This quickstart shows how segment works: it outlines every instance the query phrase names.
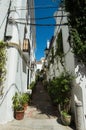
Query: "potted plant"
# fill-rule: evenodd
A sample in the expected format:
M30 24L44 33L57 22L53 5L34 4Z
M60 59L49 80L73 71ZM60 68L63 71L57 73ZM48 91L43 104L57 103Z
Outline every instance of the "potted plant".
M13 103L14 114L14 118L18 120L20 120L24 118L24 108L23 104L22 95L21 94L16 92L12 99Z
M65 113L65 116L69 114L70 113L71 101L71 95L72 85L72 81L74 77L73 75L66 71L63 72L56 78L49 82L48 91L51 97L52 101L55 105L58 105L58 108L61 119L62 119L62 118L64 114L62 113Z
M29 102L30 98L28 93L22 93L22 103L24 107L24 110L26 110Z
M69 114L65 111L61 111L61 120L63 124L67 126L70 125L71 121L71 115Z
M61 87L60 94L60 102L59 100L60 108L61 120L64 125L70 125L71 121L71 113L70 115L71 111L71 95L72 85L72 81L74 78L74 76L68 72L66 71L62 73L59 78L60 84L60 89Z

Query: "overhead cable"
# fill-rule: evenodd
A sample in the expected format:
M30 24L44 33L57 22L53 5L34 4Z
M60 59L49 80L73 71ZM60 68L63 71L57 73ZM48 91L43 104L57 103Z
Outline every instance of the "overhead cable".
M23 7L16 7L17 10L21 10L34 9L46 9L57 8L57 6L48 5L46 6L42 6L30 7L27 8Z
M57 17L55 18L60 17L67 17L67 15L62 15L64 16L60 15L58 16L49 16L45 17L33 18L29 18L27 19L36 20L42 20L45 19L43 20L48 19L54 18ZM18 19L14 19L17 20L25 20L25 18L16 18Z
M68 25L68 23L60 24L37 24L31 23L27 23L27 25L36 26L63 26L66 25L64 26ZM26 24L26 22L20 22L16 21L16 23L22 24Z

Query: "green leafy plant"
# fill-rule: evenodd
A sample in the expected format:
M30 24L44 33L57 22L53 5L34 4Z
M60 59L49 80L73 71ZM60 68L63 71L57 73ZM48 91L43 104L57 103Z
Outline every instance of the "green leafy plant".
M4 94L3 93L3 83L5 79L6 71L6 44L2 41L0 41L0 95Z
M45 89L46 91L49 83L47 80L43 80L43 85Z
M52 101L56 104L60 104L62 110L69 111L70 107L71 93L72 85L71 84L74 77L75 76L71 76L73 75L69 73L70 72L65 71L61 73L57 78L52 80L53 81L50 81L48 89L48 91L51 97Z
M25 93L22 93L21 97L22 99L22 104L28 104L30 99L30 98L29 94Z
M24 101L23 97L21 93L16 92L12 99L13 103L14 114L14 118L18 120L20 120L24 118L24 114L25 110L26 110L24 105Z
M50 55L51 53L50 58L50 63L54 63L54 47L52 47L51 50Z
M59 60L62 65L63 67L64 65L63 58L65 54L64 55L63 46L62 34L62 30L60 30L60 32L58 34L56 41L56 50L55 55L57 60L57 64Z
M59 31L58 36L56 40L56 55L61 56L63 55L63 47L62 34L62 30L60 30L60 33Z
M71 45L72 42L73 51L75 55L79 60L79 61L84 63L86 66L86 57L85 59L86 55L86 35L85 37L86 33L86 25L85 27L86 21L86 16L85 18L86 10L86 0L80 1L81 0L77 0L73 1L75 0L72 0L68 1L70 0L65 0L65 8L67 12L69 12L68 18L68 22L70 27L70 35L69 40Z
M79 61L83 61L86 65L86 57L85 59L86 55L86 44L83 44L82 40L81 39L77 30L77 29L72 28L70 31L71 38L73 39L73 43L71 45L73 49L74 54L76 55Z
M24 104L23 99L21 94L16 92L12 99L13 103L13 107L14 111L24 110L24 108L23 104L23 102Z
M64 126L65 124L66 126L70 125L72 120L71 119L71 115L69 114L65 111L61 111L61 120Z
M33 81L30 85L29 88L33 90L34 90L36 86L36 82Z
M61 111L61 114L65 117L70 115L65 111Z

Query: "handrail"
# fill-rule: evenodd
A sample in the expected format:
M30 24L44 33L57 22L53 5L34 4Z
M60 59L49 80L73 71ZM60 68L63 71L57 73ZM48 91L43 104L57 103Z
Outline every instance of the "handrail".
M19 89L15 83L11 84L10 86L2 98L2 100L0 104L0 106L1 106L5 98L13 85L15 86L18 91L19 92L20 92Z
M23 59L27 64L27 61L21 49L20 45L19 45L16 43L7 42L5 43L7 47L12 47L16 48ZM14 82L8 89L5 94L4 93L1 99L0 106L1 106L6 96L10 90L13 85L15 85L15 86L17 89L19 93L19 90L16 84Z

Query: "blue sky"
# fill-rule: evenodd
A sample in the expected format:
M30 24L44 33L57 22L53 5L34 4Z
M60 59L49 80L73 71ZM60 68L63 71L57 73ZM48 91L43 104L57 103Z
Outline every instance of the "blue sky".
M39 60L40 60L41 57L44 57L44 49L46 48L47 40L50 40L54 33L54 27L52 26L36 26L36 49L35 53L37 62ZM59 5L60 0L53 0L54 1L56 2L52 2L52 0L39 0L34 0L35 2L35 7L41 7L52 6L57 7L57 8L36 8L35 11L35 17L37 18L41 18L39 17L43 18L44 17L53 16L54 12L58 9L58 5ZM55 23L55 22L54 18L52 18L50 19L36 20L36 24L51 24Z

